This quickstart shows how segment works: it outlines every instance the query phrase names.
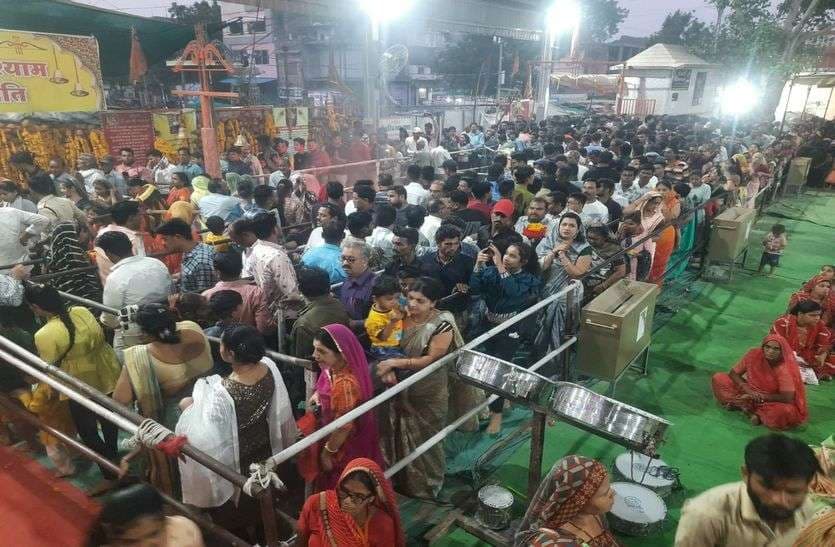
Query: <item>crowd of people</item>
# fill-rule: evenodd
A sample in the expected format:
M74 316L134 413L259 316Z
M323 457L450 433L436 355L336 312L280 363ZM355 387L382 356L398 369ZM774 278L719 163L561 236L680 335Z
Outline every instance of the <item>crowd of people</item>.
M223 178L211 180L185 147L173 159L151 149L146 163L136 162L133 149L122 149L119 160L83 155L73 170L54 158L44 171L25 150L11 157L20 179L0 181L1 230L0 323L2 333L83 382L189 439L190 443L241 473L350 411L477 336L579 279L585 303L623 279L662 284L681 275L700 254L710 218L728 206L754 207L757 192L780 174L801 145L831 152L830 142L814 132L775 136L770 124L754 125L730 139L714 121L649 116L644 120L594 116L575 120L515 121L488 128L401 131L399 139L370 138L360 129L321 146L315 139L273 140L261 136L258 156L247 146L227 149L222 160ZM299 535L312 545L401 545L404 541L392 492L433 499L444 485L444 443L437 443L388 481L381 471L410 453L484 399L485 393L440 369L333 433L278 471L292 489L285 510L300 515ZM714 377L714 391L721 403L749 414L752 422L785 429L807 420L799 362L825 380L835 373L829 338L833 319L832 266L828 266L793 296L789 313L776 321L771 334L727 374ZM139 469L157 489L207 511L218 522L255 542L259 537L251 502L237 501L233 487L203 467L138 447L122 458L122 467ZM17 394L27 410L111 460L118 460L116 427L43 384L35 385L3 365L3 391ZM541 354L562 345L571 315L567 298L557 298L534 320L517 323L486 343L484 351L511 362L520 340ZM597 479L589 501L597 512L551 524L587 542L598 537L594 515L604 512L607 496L599 469L582 458L575 463ZM46 451L61 476L75 473L68 451L55 438L44 436ZM315 362L316 374L267 356L270 349ZM764 263L773 266L786 241L779 233L764 242ZM485 435L501 431L504 400L492 402ZM28 282L33 253L47 284ZM528 519L533 532L552 522L544 510ZM118 477L103 467L100 491L115 487ZM106 311L79 305L71 296L101 301ZM14 423L14 433L36 448L32 433ZM542 491L541 503L553 508L554 491ZM560 479L554 472L541 488L553 490ZM373 180L370 159L385 160ZM479 430L477 415L460 429ZM523 544L547 544L534 533ZM316 493L304 503L302 483Z

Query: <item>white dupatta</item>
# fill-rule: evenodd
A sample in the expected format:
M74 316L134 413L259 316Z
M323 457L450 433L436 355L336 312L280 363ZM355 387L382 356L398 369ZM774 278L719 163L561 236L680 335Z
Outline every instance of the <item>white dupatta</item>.
M182 414L175 428L176 435L186 435L190 444L236 472L240 469L237 419L233 399L223 385L220 375L215 375L196 381L192 395L194 402ZM199 507L207 508L220 506L239 493L232 483L186 456L179 463L183 502ZM297 431L288 393L280 373L272 360L265 357L260 361L268 368L274 379L274 391L268 418L272 454L276 453L291 445L297 439Z

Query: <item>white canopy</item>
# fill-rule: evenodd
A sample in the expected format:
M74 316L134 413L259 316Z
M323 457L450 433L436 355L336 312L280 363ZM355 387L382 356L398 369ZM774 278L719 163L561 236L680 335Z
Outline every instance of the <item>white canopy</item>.
M707 68L718 66L702 59L688 52L684 46L658 43L652 46L629 59L622 64L611 67L610 70L622 70L624 65L630 69L659 69L692 68L703 67Z

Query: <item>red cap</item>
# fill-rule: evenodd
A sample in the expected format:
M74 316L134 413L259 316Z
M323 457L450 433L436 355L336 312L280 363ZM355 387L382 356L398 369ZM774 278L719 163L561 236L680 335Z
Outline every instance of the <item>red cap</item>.
M512 201L508 199L501 199L493 206L492 212L496 213L500 213L507 217L512 217L515 207Z

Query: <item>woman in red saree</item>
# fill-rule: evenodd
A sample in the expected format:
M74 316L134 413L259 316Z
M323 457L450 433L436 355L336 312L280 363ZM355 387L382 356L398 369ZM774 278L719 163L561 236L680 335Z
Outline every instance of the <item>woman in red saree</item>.
M792 309L798 302L806 300L811 300L818 303L822 309L822 315L821 319L826 326L831 329L835 326L835 291L832 290L832 279L825 275L817 275L803 285L803 289L792 294L789 303L788 309Z
M323 427L373 397L373 388L368 364L362 347L350 328L340 324L332 324L324 327L315 334L313 356L322 370L316 383L315 391L310 401L311 406L318 405L320 411L317 427ZM315 480L315 490L325 490L334 488L346 465L355 458L367 458L379 464L383 462L375 413L371 410L330 434L324 443L319 444L319 473Z
M296 545L302 547L405 547L405 540L394 491L379 466L373 461L363 458L357 458L348 463L337 482L335 488L314 494L308 498L303 507L298 523L298 539Z
M714 394L718 402L730 410L741 410L749 416L752 424L757 425L762 424L773 429L786 429L798 426L807 420L808 413L804 386L793 350L784 337L772 333L766 337L759 348L749 350L735 366L727 373L716 373L711 380Z
M812 368L820 380L830 380L835 374L835 359L828 355L830 344L830 332L821 320L822 309L818 303L810 300L804 300L795 305L789 313L777 319L772 325L771 332L783 336L788 342L795 353L801 365Z

